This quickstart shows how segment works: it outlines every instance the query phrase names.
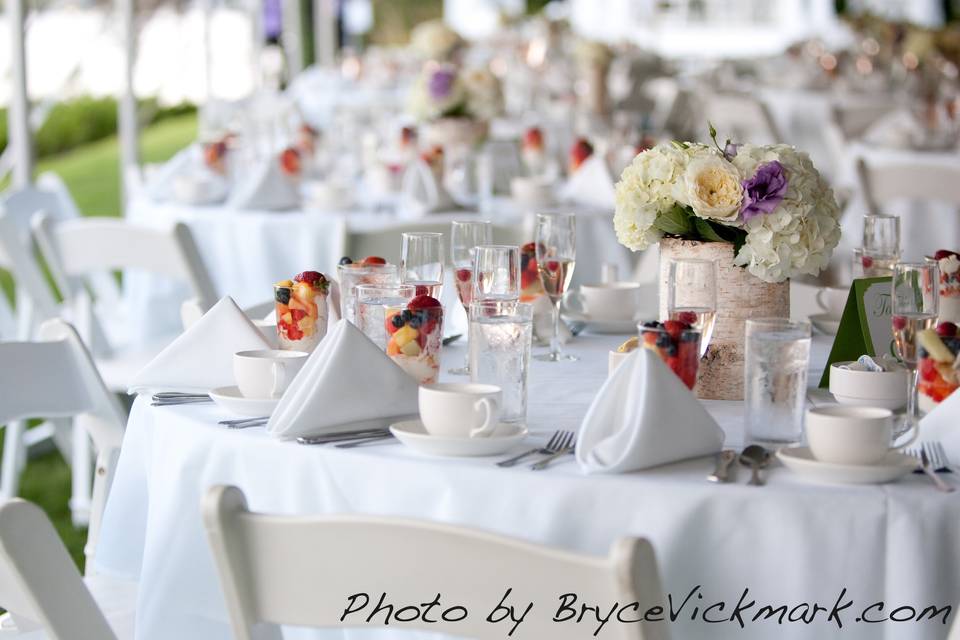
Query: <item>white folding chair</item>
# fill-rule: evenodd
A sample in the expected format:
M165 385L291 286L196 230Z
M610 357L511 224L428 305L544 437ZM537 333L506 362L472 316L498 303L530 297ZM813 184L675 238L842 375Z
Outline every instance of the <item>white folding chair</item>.
M561 593L577 593L580 603L639 603L640 616L652 606L664 603L653 548L645 540L627 537L616 542L607 557L594 557L558 550L484 532L428 522L358 516L310 517L275 516L249 512L243 492L235 487L211 487L203 501L203 516L236 639L252 640L253 627L280 635L275 625L346 628L383 625L382 613L369 625L365 620L383 591L398 606L429 601L439 592L444 603L461 605L471 613L462 621L447 625L431 624L419 619L402 625L392 620L390 628L429 630L482 640L504 638L508 629L483 619L509 588L525 601L555 602ZM552 613L540 611L519 625L512 638L580 639L593 633L582 625L552 622ZM604 629L604 637L619 640L661 640L668 637L665 623L614 624ZM342 619L351 595L369 592L371 600L366 609Z
M85 548L87 567L91 567L100 528L100 521L122 440L125 421L124 413L115 396L107 390L87 350L74 329L62 320L55 319L44 322L39 331L40 342L0 342L0 424L7 424L7 430L29 418L73 419L74 431L93 441L97 454L92 491L92 500L88 498L89 520L88 538ZM18 452L4 450L3 475L19 475L23 465L23 448ZM74 483L85 483L74 466Z
M870 213L879 214L883 212L882 203L896 200L942 202L960 206L960 164L896 162L884 162L880 164L871 164L861 156L856 162L857 173L860 190Z
M0 605L9 612L0 618L0 638L47 638L51 640L112 640L132 638L135 618L136 585L102 578L82 579L49 520L39 507L23 500L0 501Z

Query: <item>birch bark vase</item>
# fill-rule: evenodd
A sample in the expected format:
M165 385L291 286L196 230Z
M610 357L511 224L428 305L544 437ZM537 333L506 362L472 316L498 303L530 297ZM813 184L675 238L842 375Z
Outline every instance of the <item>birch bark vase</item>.
M697 396L702 399L743 400L744 383L745 320L749 318L772 317L788 317L790 308L789 281L773 284L762 281L743 268L734 265L733 245L728 243L693 241L669 238L660 240L660 319L667 319L669 264L672 259L690 259L711 260L717 262L717 315L711 343L699 366L697 385L694 390Z

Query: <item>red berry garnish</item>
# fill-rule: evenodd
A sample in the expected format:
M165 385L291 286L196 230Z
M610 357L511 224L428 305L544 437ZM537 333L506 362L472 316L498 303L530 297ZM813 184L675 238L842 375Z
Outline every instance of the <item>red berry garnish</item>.
M467 282L471 279L472 275L472 269L457 269L456 273L457 279L461 282Z
M944 250L942 249L937 251L934 255L934 260L940 260L948 257L952 255L956 255L960 256L960 255L955 252L948 250Z
M531 255L535 255L536 251L536 243L530 242L521 247L521 253Z
M929 358L924 358L920 360L919 369L921 379L927 381L933 381L938 375L936 370L934 361Z
M678 313L677 320L690 326L696 323L697 318L696 313L689 311Z
M441 303L437 299L425 294L415 296L408 304L407 309L414 310L436 307L441 307Z
M904 316L892 316L892 325L894 330L901 330L905 328L907 321Z
M557 261L548 261L546 265L547 269L550 271L555 271L559 270L561 264Z
M872 257L868 256L862 256L861 260L862 266L866 269L872 268L874 262Z
M664 328L674 341L678 341L682 332L690 327L682 322L675 320L668 320L663 323Z
M417 297L421 296L425 296L429 294L429 288L425 285L415 285L415 296Z
M944 337L953 337L957 335L958 329L957 325L952 322L947 321L945 322L941 322L937 327L937 332L939 336Z
M366 265L379 265L388 264L384 258L376 256L368 256L361 261L361 264Z
M315 286L326 281L325 277L322 273L315 271L305 271L298 274L294 277L294 281L299 282L305 282Z

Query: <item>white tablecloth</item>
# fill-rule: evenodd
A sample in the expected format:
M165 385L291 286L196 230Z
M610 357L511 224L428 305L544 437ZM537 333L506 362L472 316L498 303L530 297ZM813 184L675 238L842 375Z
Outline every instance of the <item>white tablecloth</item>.
M317 269L328 274L336 274L336 263L348 251L332 240L344 225L350 235L396 230L396 261L399 257L401 232L409 225L437 224L449 227L453 220L469 219L490 220L496 225L530 229L531 242L533 223L507 199L497 199L492 213L456 212L432 214L416 218L388 214L351 211L325 213L303 210L281 212L232 210L226 206L195 206L154 202L145 197L136 197L128 203L127 218L133 222L147 224L185 223L191 230L218 293L232 296L242 308L270 300L273 283L308 269ZM130 323L136 340L146 342L180 329L179 306L190 295L185 285L165 277L143 273L128 273L124 281L124 298L132 319ZM633 271L633 254L617 242L610 212L577 210L578 230L578 259L574 283L599 282L603 263L617 264L621 277L628 277ZM446 286L449 302L456 302L454 287ZM449 254L449 236L444 237L444 250Z
M262 430L228 431L215 424L224 414L212 406L152 408L141 398L134 405L103 525L97 560L99 570L140 580L137 639L215 640L229 637L223 601L201 523L199 505L205 490L217 482L241 486L254 510L291 514L354 513L420 518L477 527L577 551L604 555L615 538L629 534L649 537L656 549L666 590L678 601L699 585L703 603L725 600L727 616L746 587L759 604L748 612L745 630L733 623L715 625L689 621L690 610L670 628L674 639L824 638L942 640L947 628L935 623L856 624L854 610L884 600L887 612L897 606L957 605L960 601L960 495L939 494L924 477L910 476L895 484L880 486L834 486L809 484L782 468L772 468L766 488L746 487L743 469L736 484L714 485L704 481L713 461L702 458L634 474L583 476L571 461L535 474L524 467L500 470L487 459L438 459L421 457L396 443L346 450L275 441ZM530 375L529 426L540 442L550 430L576 428L606 374L606 352L623 338L583 335L567 348L583 357L579 363L533 363ZM825 621L825 612L811 625L749 621L761 605L815 603L831 608L843 590L855 605L843 613L843 632ZM728 434L727 446L740 446L742 403L713 401L705 404ZM811 376L823 367L829 342L819 337L814 342ZM445 348L446 365L462 362L463 345ZM308 638L337 637L311 631Z

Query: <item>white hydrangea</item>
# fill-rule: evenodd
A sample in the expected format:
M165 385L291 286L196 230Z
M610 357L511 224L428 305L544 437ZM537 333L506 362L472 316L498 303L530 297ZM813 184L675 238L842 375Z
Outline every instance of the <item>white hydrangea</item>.
M657 216L669 210L680 200L684 198L683 176L692 155L690 149L681 149L670 143L662 143L637 155L622 173L615 190L616 203L614 219L614 226L619 242L632 250L644 250L661 239L662 233L652 227Z
M473 117L483 120L488 121L500 115L503 110L503 98L499 79L487 69L477 68L464 71L461 75L466 94L467 109Z
M435 63L427 63L416 80L410 88L407 98L407 112L419 121L433 120L440 117L445 113L464 105L467 99L467 90L463 81L462 74L452 65L439 65ZM447 94L439 98L433 95L430 90L430 83L435 73L454 73L455 77Z
M410 43L413 50L426 59L440 61L447 60L463 43L463 39L440 19L435 19L422 22L418 24L411 30Z
M751 178L760 164L776 160L783 166L787 177L787 191L783 200L772 213L759 215L738 224L747 232L746 242L735 258L735 264L745 266L751 274L767 282L780 282L801 274L816 275L827 266L833 251L840 239L839 208L831 189L816 169L807 154L787 145L754 146L742 145L732 162L746 179Z

